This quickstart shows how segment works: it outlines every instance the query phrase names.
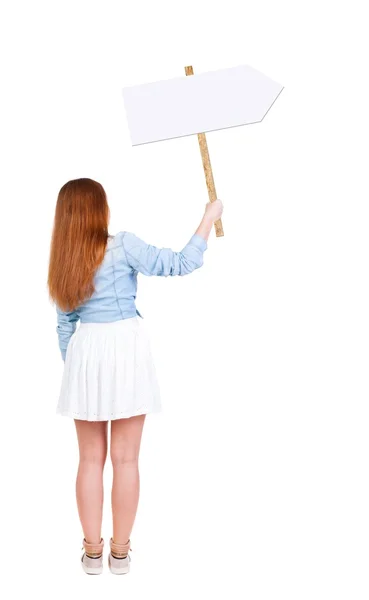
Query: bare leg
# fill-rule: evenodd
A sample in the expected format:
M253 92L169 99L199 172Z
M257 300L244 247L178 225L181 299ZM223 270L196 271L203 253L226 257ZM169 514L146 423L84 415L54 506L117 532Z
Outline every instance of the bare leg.
M76 483L76 491L78 510L81 523L85 539L89 544L99 544L101 537L102 514L103 504L103 472L107 451L107 422L91 422L80 420L75 420L77 434L79 447L80 459Z
M128 544L136 514L138 504L140 483L139 478L138 460L145 415L125 419L113 420L111 424L111 457L113 469L112 505L113 519L113 541L117 544Z

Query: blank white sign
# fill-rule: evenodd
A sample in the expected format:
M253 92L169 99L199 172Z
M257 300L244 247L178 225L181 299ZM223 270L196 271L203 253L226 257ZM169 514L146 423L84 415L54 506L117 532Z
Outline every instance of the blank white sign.
M245 65L231 68L124 88L123 93L132 145L136 145L232 127L254 123L261 121L283 89L282 85L272 80L253 68Z

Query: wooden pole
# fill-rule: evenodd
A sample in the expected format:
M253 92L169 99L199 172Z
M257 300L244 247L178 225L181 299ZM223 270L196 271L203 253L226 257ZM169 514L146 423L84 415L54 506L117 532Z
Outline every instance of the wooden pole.
M214 202L217 198L215 186L211 164L208 149L206 137L205 133L198 133L198 139L205 176L208 193L210 201ZM216 237L224 236L224 233L221 218L214 223L216 235ZM193 75L193 67L188 65L185 69L186 75Z

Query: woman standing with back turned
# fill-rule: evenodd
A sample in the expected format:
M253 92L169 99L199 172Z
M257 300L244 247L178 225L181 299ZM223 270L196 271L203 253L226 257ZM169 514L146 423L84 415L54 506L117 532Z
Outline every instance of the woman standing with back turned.
M220 199L208 205L198 228L181 252L149 245L131 233L121 232L112 237L108 232L109 209L105 192L100 184L90 179L78 179L67 182L60 190L57 201L51 246L48 282L50 296L56 305L59 343L62 357L65 362L57 412L75 419L80 457L76 486L77 504L84 537L82 567L87 574L102 573L103 540L101 534L103 499L103 470L107 453L107 423L111 421L111 457L113 468L112 502L113 520L113 534L110 540L109 568L113 574L123 574L129 571L130 537L137 509L139 494L138 458L145 414L160 410L160 397L148 338L135 305L138 272L148 275L169 276L188 274L203 265L203 255L213 223L221 216L223 208Z

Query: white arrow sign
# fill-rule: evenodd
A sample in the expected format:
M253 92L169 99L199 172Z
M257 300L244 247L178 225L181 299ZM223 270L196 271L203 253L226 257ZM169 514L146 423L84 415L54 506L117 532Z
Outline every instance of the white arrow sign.
M183 77L124 88L123 93L132 145L136 145L259 122L262 120L283 89L282 85L270 79L260 72L245 65L236 67L204 73L190 77Z
M245 65L236 67L194 75L192 67L185 67L186 77L183 77L124 88L123 93L132 145L137 145L197 134L199 143L210 202L217 198L205 132L255 123L262 120L283 89L282 85L272 80L253 68ZM224 236L222 222L219 220L214 223L217 237Z

